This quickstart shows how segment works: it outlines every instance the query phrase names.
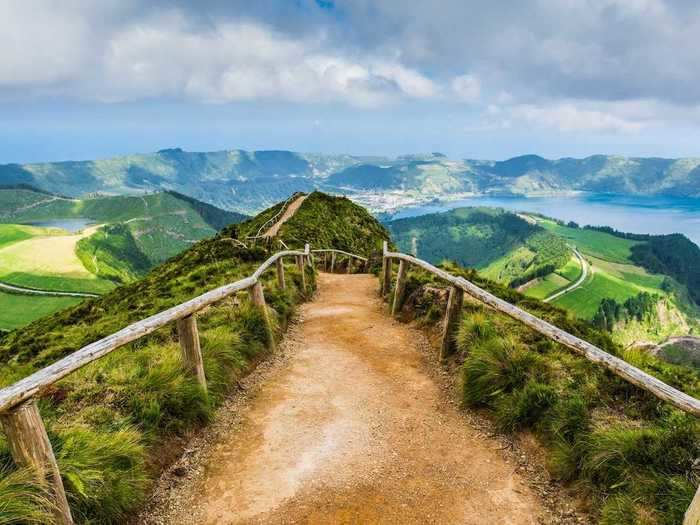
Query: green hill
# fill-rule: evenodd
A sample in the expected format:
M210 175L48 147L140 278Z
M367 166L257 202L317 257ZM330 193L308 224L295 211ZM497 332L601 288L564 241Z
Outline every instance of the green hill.
M446 212L390 221L387 226L399 247L405 252L417 252L418 256L434 263L449 260L477 269L485 277L520 290L530 297L543 300L574 285L583 276L581 262L570 249L574 246L585 259L588 275L577 288L554 299L553 303L587 320L596 319L600 327L609 329L621 343L628 344L641 340L659 342L670 336L685 335L698 329L700 316L694 284L700 277L700 249L682 235L666 236L631 235L604 228L582 228L532 214L516 214L499 209L479 208L463 208ZM655 307L646 309L645 315L625 306L653 302Z
M540 226L502 209L484 208L459 208L447 212L425 215L388 222L387 226L398 246L405 252L414 252L421 258L434 263L449 259L462 265L476 268L489 278L508 285L516 285L541 275L546 275L567 264L572 255L570 250L560 237L550 234Z
M118 285L139 278L155 266L176 255L200 239L214 235L223 226L240 221L245 216L222 210L173 192L167 192L136 196L97 197L86 199L73 199L35 190L27 187L0 189L0 282L19 287L50 291L104 293ZM33 320L39 315L76 302L75 298L59 298L35 295L22 298L8 296L8 289L3 289L0 298L0 329L11 329ZM10 305L21 304L33 304L36 308L24 308L20 311L10 309Z
M261 314L241 296L239 301L227 300L198 314L198 321L209 391L209 402L181 366L175 335L172 329L163 329L121 349L61 381L41 399L42 411L57 455L75 517L82 523L124 523L143 501L159 468L178 453L178 440L209 420L214 408L237 383L237 379L250 371L266 352L267 338ZM245 248L246 237L277 211L278 206L250 220L224 228L218 235L198 242L136 282L123 285L100 298L88 300L0 337L0 385L5 385L123 327L214 288L250 275L276 249L259 245ZM359 253L377 252L388 235L370 214L348 200L315 193L308 197L292 219L281 228L280 239L291 248L302 248L305 241L318 248L332 246ZM291 259L286 264L287 291L276 287L274 270L264 274L265 295L279 336L296 305L313 294L314 273L307 269L308 292L301 290L301 274ZM0 487L13 468L5 440L0 434ZM0 492L0 509L14 497Z

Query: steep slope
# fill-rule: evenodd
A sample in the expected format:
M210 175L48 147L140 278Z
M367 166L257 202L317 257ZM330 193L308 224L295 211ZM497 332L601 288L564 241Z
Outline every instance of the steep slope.
M263 356L268 342L264 323L258 311L245 300L228 301L199 313L198 321L210 397L208 402L194 380L183 372L174 331L166 328L121 349L65 379L41 399L42 409L57 454L75 516L82 522L123 523L144 498L152 478L178 453L178 440L210 418L213 408ZM0 337L0 385L5 385L125 326L216 287L249 276L272 252L263 246L244 248L242 232L251 230L275 210L267 210L259 217L226 228L213 238L203 240L151 271L145 278L119 287L99 299L89 300ZM280 238L291 247L300 247L299 239L285 232L304 232L303 240L321 248L330 238L315 238L316 224L305 225L310 215L305 210L307 204L324 217L326 224L349 248L378 249L387 234L366 211L345 200L314 194L280 230ZM280 335L295 306L311 294L315 275L306 268L309 290L301 290L301 274L291 260L287 265L287 290L280 290L274 283L274 271L264 275L265 296ZM0 436L0 477L6 477L13 467L4 437Z
M517 285L539 276L548 274L567 264L572 256L571 251L560 238L547 232L532 221L501 209L487 208L459 208L444 213L423 215L389 222L387 226L393 237L403 251L416 253L419 257L434 263L447 259L463 265L478 268L485 275L499 282L509 285Z
M512 436L531 450L533 436L540 442L551 475L583 494L590 514L601 525L635 524L666 525L681 523L698 485L695 463L700 450L700 427L697 418L678 411L520 323L466 298L455 338L455 353L448 359L446 368L453 373L463 404L489 414L496 430ZM474 271L450 264L443 267L454 275L462 276L499 297L630 362L667 383L696 397L700 396L700 372L691 367L671 365L642 351L624 350L606 334L584 321L573 319L562 310L482 278ZM423 271L411 268L407 275L406 302L398 317L405 321L415 321L432 335L441 334L441 323L447 300L445 285ZM391 292L386 298L391 305Z
M485 277L518 289L530 297L549 300L584 319L595 320L598 327L614 333L617 340L626 345L642 341L660 342L671 336L686 335L697 329L700 312L695 302L692 283L700 277L700 250L683 235L657 236L624 234L607 228L582 228L532 214L518 214L490 208L462 208L439 214L431 214L388 222L387 226L399 247L433 263L449 260L477 269ZM572 252L576 248L583 260ZM502 167L506 173L512 168ZM584 277L582 261L586 270Z

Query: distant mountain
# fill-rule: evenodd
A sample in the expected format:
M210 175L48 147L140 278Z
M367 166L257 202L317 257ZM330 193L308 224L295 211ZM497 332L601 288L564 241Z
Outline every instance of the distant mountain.
M163 150L150 154L132 155L103 160L16 165L0 165L0 185L31 185L42 190L73 197L82 197L92 194L125 195L164 190L172 190L221 208L250 213L283 199L293 192L320 189L331 192L348 194L376 211L437 198L447 198L460 194L549 195L564 194L576 191L693 197L700 197L700 158L673 159L643 158L597 155L582 159L566 158L552 160L534 155L525 155L502 161L450 159L439 153L391 158L338 155L305 154L286 151L251 151L235 150L204 153L183 151L177 148Z

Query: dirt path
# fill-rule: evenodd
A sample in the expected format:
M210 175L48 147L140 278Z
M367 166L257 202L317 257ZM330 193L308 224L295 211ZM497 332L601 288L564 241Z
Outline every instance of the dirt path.
M287 206L283 213L277 222L268 229L262 236L268 238L276 236L278 232L283 223L285 222L293 216L304 201L308 195L304 194L297 198Z
M537 524L544 511L540 501L499 449L501 444L468 426L459 410L445 397L426 366L420 347L426 341L420 332L389 319L376 295L376 279L369 276L320 274L318 299L302 307L301 321L284 342L285 358L275 364L248 400L235 407L237 417L225 416L217 436L202 455L202 464L174 489L167 488L140 523L203 523L210 524L291 523L324 524L348 523Z
M581 275L576 282L564 289L551 295L543 300L545 302L550 302L576 289L584 283L588 276L588 263L575 247L572 247L573 252L578 259L581 265L582 271Z

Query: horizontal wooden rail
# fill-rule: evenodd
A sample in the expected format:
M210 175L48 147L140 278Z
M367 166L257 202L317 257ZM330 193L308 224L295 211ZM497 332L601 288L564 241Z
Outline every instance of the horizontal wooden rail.
M335 249L315 249L310 251L313 253L336 253L357 259L367 263L368 258L361 256L341 250Z
M309 256L309 247L307 243L304 251L287 250L276 253L265 261L251 276L227 285L212 290L190 300L134 323L111 335L90 344L37 372L0 391L0 414L7 411L40 393L62 378L124 345L140 338L170 323L191 315L204 308L236 293L250 288L257 283L261 275L279 259L290 256Z
M697 417L700 416L700 400L680 391L626 362L583 340L493 295L461 277L457 277L418 258L398 252L389 252L385 243L382 255L388 264L393 259L408 262L429 272L491 307L525 324L538 332L586 357L590 361L601 364L609 370L631 383L680 409Z

